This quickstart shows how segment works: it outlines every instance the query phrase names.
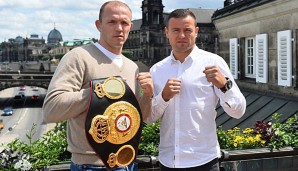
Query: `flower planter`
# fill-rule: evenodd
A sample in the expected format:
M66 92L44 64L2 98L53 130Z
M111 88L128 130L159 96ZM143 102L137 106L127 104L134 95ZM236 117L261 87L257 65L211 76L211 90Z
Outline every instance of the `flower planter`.
M254 149L240 150L222 150L221 165L224 171L298 171L298 150L290 147L286 147L279 150L271 150L267 148Z
M220 160L221 164L222 171L298 171L298 150L290 147L286 147L279 150L271 150L267 148L263 148L240 150L222 150L222 156ZM159 165L158 158L153 156L138 156L136 160L138 164L138 168L143 171L159 171ZM71 162L64 162L66 163L61 163L57 165L53 165L48 167L45 171L55 171L59 170L61 171L65 170L70 170L69 166Z

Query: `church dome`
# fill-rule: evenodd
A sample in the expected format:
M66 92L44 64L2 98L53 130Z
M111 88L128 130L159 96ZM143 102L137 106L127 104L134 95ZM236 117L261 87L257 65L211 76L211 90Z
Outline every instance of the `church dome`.
M19 44L23 44L24 42L24 38L20 37L22 36L17 36L15 40L16 43Z
M53 30L52 29L48 35L48 37L47 42L51 44L55 44L61 42L59 41L63 41L61 33L55 28Z

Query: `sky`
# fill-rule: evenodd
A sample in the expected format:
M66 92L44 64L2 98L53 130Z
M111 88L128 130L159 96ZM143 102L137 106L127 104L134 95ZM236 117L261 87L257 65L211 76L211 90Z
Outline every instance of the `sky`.
M31 34L35 34L39 35L39 38L43 38L46 40L49 33L54 27L62 33L63 40L83 39L92 38L99 38L100 33L97 30L94 23L98 16L99 9L102 4L108 0L28 0L0 0L0 42L6 41L10 38L16 38L17 36L26 37L30 37ZM214 9L221 9L223 6L224 0L163 0L164 12L170 12L175 9L180 8L191 8ZM142 0L119 0L126 3L127 3L133 12L133 19L141 19L142 17L141 4L142 6Z

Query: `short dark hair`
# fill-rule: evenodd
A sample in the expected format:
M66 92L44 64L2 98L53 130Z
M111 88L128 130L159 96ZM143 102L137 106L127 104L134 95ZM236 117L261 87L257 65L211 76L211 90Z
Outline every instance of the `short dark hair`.
M111 3L114 3L115 5L127 7L129 10L131 14L132 12L128 5L120 1L108 1L104 3L101 7L99 13L99 20L101 23L102 19L102 15L106 6Z
M166 27L168 27L169 20L172 18L184 18L188 16L191 16L196 22L196 17L193 12L188 9L177 9L175 10L170 13L168 18L167 21Z

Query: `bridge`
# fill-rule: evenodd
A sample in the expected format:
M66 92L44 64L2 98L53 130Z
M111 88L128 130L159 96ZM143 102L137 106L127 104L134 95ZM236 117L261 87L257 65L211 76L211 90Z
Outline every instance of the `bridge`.
M50 63L49 61L32 61L28 62L0 62L0 91L5 89L7 88L26 85L29 86L35 86L47 89L54 72L57 66L57 64Z
M11 72L5 71L7 72L0 72L0 91L1 91L8 88L13 87L26 85L29 86L35 86L47 89L51 79L53 75L53 72L48 71L40 72L28 72L10 71Z

